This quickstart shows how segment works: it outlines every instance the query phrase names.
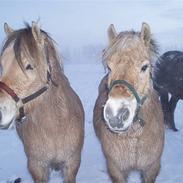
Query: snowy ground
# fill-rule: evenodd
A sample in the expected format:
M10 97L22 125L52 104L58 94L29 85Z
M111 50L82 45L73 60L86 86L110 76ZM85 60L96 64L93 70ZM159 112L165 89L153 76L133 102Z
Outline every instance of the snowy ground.
M71 81L72 85L79 94L84 105L85 110L86 114L86 119L85 123L86 127L85 138L85 143L83 151L82 161L81 166L77 179L79 183L106 183L110 182L108 177L106 173L105 161L103 157L99 143L95 136L92 124L92 112L96 96L97 96L97 87L100 79L104 73L103 69L101 65L92 65L88 64L84 65L75 65L66 65L65 70ZM183 102L179 102L176 112L176 122L177 126L180 130L176 133L169 130L166 131L166 136L165 147L162 159L162 168L159 176L156 183L179 183L183 182L183 160L182 156L183 152L183 127L182 116ZM1 131L0 136L0 147L1 151L0 156L0 183L8 179L13 179L17 176L21 177L27 182L32 181L26 169L26 158L24 154L22 145L17 136L15 130L9 130L7 131ZM49 182L55 183L60 182L60 177L57 173L53 173L51 177L51 181ZM134 174L130 178L130 183L135 183L139 182L138 174Z
M110 183L106 170L105 161L98 141L94 133L92 122L92 116L95 100L97 96L97 88L101 78L105 73L100 60L101 49L106 45L107 41L106 31L107 27L110 23L114 23L119 31L133 28L139 30L142 22L145 21L150 24L155 37L158 41L162 52L166 50L173 49L183 50L183 13L183 2L176 0L160 0L120 1L116 2L110 1L89 1L85 2L79 1L76 2L72 1L67 2L59 1L39 1L35 3L35 1L29 2L17 1L0 1L0 25L7 21L12 25L17 28L21 27L22 20L32 21L36 19L39 15L41 18L41 23L46 31L50 32L56 40L61 46L62 54L64 59L65 71L74 89L80 96L84 106L86 115L85 128L85 142L82 155L82 160L80 169L77 178L77 183ZM175 114L176 127L180 130L176 133L166 129L166 135L164 152L162 158L162 166L161 171L157 179L157 183L183 183L183 160L182 156L183 152L183 113L183 102L179 102ZM9 180L13 180L17 177L21 177L25 182L30 183L32 180L26 168L26 159L21 142L18 138L15 130L9 130L5 131L0 131L0 183L4 183ZM55 183L60 182L60 177L55 171L51 176L50 183ZM139 176L134 172L130 177L129 183L139 183ZM3 40L4 34L0 29L0 39ZM48 12L50 6L52 7Z

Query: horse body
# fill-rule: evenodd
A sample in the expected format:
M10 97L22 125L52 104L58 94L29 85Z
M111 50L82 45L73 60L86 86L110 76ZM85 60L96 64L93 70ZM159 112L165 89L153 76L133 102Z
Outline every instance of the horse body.
M12 120L7 120L6 111L15 118L19 119L21 113L20 109L22 106L23 97L29 96L40 89L43 85L47 87L46 91L40 94L25 104L23 104L23 108L25 115L21 120L16 122L16 128L19 136L23 142L24 148L28 161L28 167L33 179L37 183L44 183L48 182L50 169L54 169L62 171L64 178L64 183L75 183L78 170L80 165L81 157L81 151L83 146L84 134L84 111L80 100L71 87L68 80L64 74L63 70L60 65L53 42L46 32L40 30L37 24L33 23L32 27L28 27L17 31L12 31L9 27L5 27L7 32L10 31L2 52L1 60L1 64L3 68L2 79L2 83L11 88L17 95L21 99L17 102L12 100L12 95L7 92L4 88L1 88L0 98L1 102L1 109L4 107L5 111L1 110L1 126L9 126ZM8 106L11 101L12 106ZM11 71L13 67L14 72ZM3 101L6 101L4 105Z
M158 175L160 167L160 160L163 148L164 140L163 113L162 113L160 104L158 100L158 97L150 85L146 75L139 77L144 77L142 83L136 84L138 82L134 80L140 78L131 70L135 70L138 64L138 55L134 55L134 52L130 53L134 59L134 63L129 63L130 59L125 56L120 60L115 58L116 52L113 52L107 61L107 64L111 70L108 75L103 78L99 86L99 95L95 104L93 117L95 132L101 143L103 151L107 161L108 171L113 183L126 183L129 171L136 170L140 171L144 183L153 183ZM135 85L141 95L148 95L146 100L140 109L138 116L142 118L144 122L144 126L140 122L135 120L126 128L125 123L129 124L126 119L122 124L121 117L113 131L114 124L112 120L116 120L115 113L118 117L120 113L125 116L121 109L127 108L130 114L127 116L127 120L133 112L133 110L129 109L133 107L133 98L126 88L119 83L110 90L109 88L111 81L123 79L129 81ZM120 33L122 37L121 42L127 42L129 33ZM114 32L113 40L115 36L116 38L112 44L119 43L119 35L116 37ZM125 49L121 51L121 55L126 55ZM129 59L127 65L124 63L125 59ZM118 105L118 99L124 105ZM111 65L116 61L119 65ZM110 101L114 100L115 104ZM126 102L130 100L130 104ZM109 123L105 122L109 119ZM126 46L122 46L123 49ZM116 54L119 56L119 52ZM106 52L110 51L110 49Z
M156 166L159 170L161 153L162 153L163 140L158 140L163 138L164 133L163 130L164 130L163 123L159 123L162 117L162 114L160 109L160 105L156 94L152 92L151 96L141 109L141 113L149 114L143 118L146 123L144 127L136 123L129 131L119 135L111 132L105 124L103 117L103 107L106 103L108 96L107 81L107 77L104 77L101 83L99 88L104 88L99 93L99 95L95 104L94 113L94 125L96 133L101 142L103 151L105 156L107 160L108 168L110 169L111 164L114 164L114 169L108 171L116 172L121 179L125 182L126 176L122 179L121 173L127 174L130 170L138 170L144 172L148 169L151 171L151 167ZM156 173L158 174L158 170Z
M79 99L70 87L67 79L63 77L57 80L58 87L53 86L49 89L47 93L43 94L42 98L43 102L33 102L29 104L24 108L27 113L26 120L22 123L16 123L16 128L19 135L24 145L25 151L28 158L28 166L32 174L37 174L37 169L39 168L39 164L45 164L44 171L47 172L49 167L54 168L56 167L60 169L63 167L67 166L74 169L79 166L82 146L83 146L84 132L83 125L84 127L84 112ZM66 92L63 92L63 87ZM66 178L69 175L65 175Z
M164 53L164 54L160 56L155 65L155 67L153 75L154 88L157 90L160 97L161 102L164 114L164 120L166 125L167 125L175 131L177 131L174 120L174 113L176 106L177 103L179 99L183 99L183 69L182 71L183 65L183 52L177 51L169 51ZM168 94L171 94L171 98L169 100Z

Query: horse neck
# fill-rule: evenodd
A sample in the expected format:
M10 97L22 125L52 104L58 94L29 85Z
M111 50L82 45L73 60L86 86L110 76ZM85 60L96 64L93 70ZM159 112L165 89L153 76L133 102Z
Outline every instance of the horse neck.
M64 98L64 94L59 90L61 90L59 85L58 87L53 85L54 84L50 83L48 89L44 93L33 100L25 104L24 107L25 112L26 116L31 116L30 121L34 122L35 119L36 121L36 123L42 123L41 120L43 120L47 123L46 121L50 121L48 120L44 120L49 118L50 118L50 115L55 112L56 109L57 111L58 100L62 100L63 101L59 103L59 107L61 108L65 105Z
M146 101L145 101L140 110L140 114L142 114L142 119L144 115L145 116L149 116L151 118L149 119L154 119L153 115L157 115L161 112L158 110L161 110L160 102L158 96L156 92L152 87L150 90L149 88L149 90ZM147 123L151 122L147 120Z
M63 74L64 76L64 72L62 66L61 60L58 60L53 58L49 60L50 64L49 62L51 70L51 73L50 73L53 80L57 80L61 77L62 77Z

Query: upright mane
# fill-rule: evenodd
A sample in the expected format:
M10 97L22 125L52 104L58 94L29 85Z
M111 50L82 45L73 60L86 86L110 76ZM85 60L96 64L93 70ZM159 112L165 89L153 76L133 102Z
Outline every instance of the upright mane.
M118 53L118 55L122 55L123 54L125 50L129 50L135 48L137 48L140 43L140 37L139 39L140 32L136 32L132 30L133 31L128 31L120 32L117 36L108 47L104 50L103 55L103 60L104 68L106 65L106 61L109 60L114 53ZM159 53L158 48L158 46L155 40L151 38L150 42L150 46L149 46L147 51L149 52L150 58L150 59L154 60L154 56L156 58Z
M34 38L32 32L31 27L29 24L25 23L25 28L14 31L4 40L4 44L1 51L0 55L2 56L5 50L12 44L13 44L13 48L15 56L16 59L18 63L22 70L24 70L22 62L22 54L26 55L26 56L30 57L35 61L39 59L39 53L38 44ZM60 62L59 58L55 45L56 42L50 37L48 33L43 30L40 30L42 34L44 37L44 49L46 56L47 63L49 63L51 59L55 60L59 62ZM61 62L61 66L62 68L62 64ZM36 64L36 63L37 62L33 63Z

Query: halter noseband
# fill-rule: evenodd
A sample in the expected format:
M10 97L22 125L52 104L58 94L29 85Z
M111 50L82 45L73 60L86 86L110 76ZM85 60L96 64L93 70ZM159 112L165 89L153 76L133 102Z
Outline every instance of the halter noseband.
M115 80L111 82L109 89L109 93L110 93L114 86L119 85L123 85L127 87L134 96L137 102L137 105L134 118L133 117L133 122L139 122L141 126L144 126L144 120L139 117L139 114L141 107L144 103L147 97L148 96L143 96L142 98L140 97L135 89L130 83L125 80Z
M47 86L42 87L41 89L26 97L22 99L18 97L18 95L8 86L3 82L0 81L0 90L2 90L6 92L7 94L11 96L13 100L17 103L17 105L19 108L19 118L18 116L17 121L21 122L25 117L24 108L24 104L25 104L32 100L36 98L45 92L48 88Z

